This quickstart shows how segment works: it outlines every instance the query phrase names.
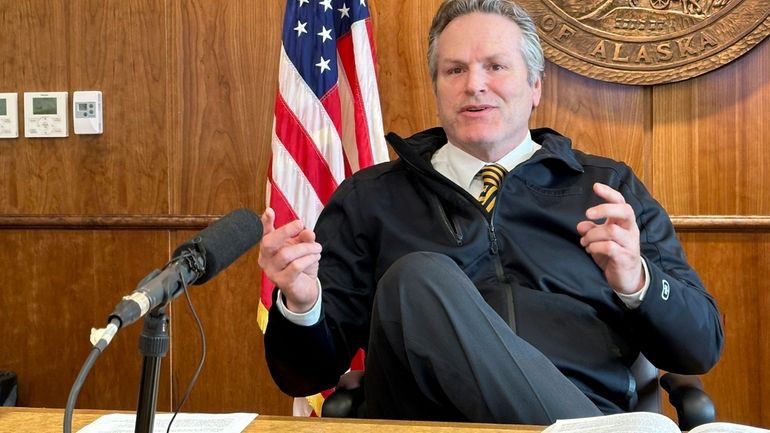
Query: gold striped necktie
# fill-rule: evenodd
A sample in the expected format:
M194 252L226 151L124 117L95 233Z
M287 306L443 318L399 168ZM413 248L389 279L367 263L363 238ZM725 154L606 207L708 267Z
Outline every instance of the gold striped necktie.
M487 164L477 173L481 176L483 183L483 189L478 199L487 212L491 213L496 201L497 194L503 177L507 174L507 170L499 164Z

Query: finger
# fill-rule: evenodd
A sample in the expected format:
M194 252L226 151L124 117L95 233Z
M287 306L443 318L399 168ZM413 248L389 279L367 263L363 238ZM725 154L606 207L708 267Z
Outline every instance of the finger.
M308 243L299 243L292 245L286 246L276 253L274 259L275 264L278 269L282 269L288 266L293 262L309 255L320 255L321 249L321 245L314 242Z
M297 276L310 270L316 267L321 258L321 254L306 254L292 261L286 266L282 272L293 277L292 280L296 278Z
M593 186L593 190L595 194L606 201L610 203L617 203L619 204L626 203L625 199L621 193L607 185L602 183L596 182Z
M261 222L263 226L263 235L267 235L274 230L275 214L274 210L268 206L265 211L261 217Z
M297 235L298 239L302 242L315 242L315 238L316 238L315 234L312 230L308 229L304 229Z
M586 217L592 220L608 218L618 218L626 221L629 217L634 218L633 209L626 203L625 199L621 193L605 184L597 182L593 185L593 192L600 198L607 202L593 207L586 210Z
M577 224L576 228L578 233L581 237L586 235L589 231L598 226L597 225L597 224L592 221L581 221L581 222Z
M585 250L590 254L596 256L601 256L606 258L610 253L611 249L614 245L613 246L614 242L610 241L600 241L596 240L598 241L588 242L585 246Z
M585 251L591 256L594 261L605 273L611 266L617 255L620 248L617 244L611 241L604 241L602 242L594 242L585 247Z
M304 228L304 224L298 220L290 222L279 228L273 230L263 237L260 246L260 250L267 254L272 255L286 245L292 243L292 241Z
M271 272L271 280L284 291L284 295L293 298L296 296L302 297L302 293L295 293L296 290L305 291L301 288L306 286L308 280L301 278L304 274L311 279L315 279L317 275L318 264L320 260L320 254L309 254L289 263L289 265L279 271Z
M301 271L306 268L309 264L316 263L320 260L320 253L321 249L320 244L314 243L301 243L280 248L275 254L269 255L260 253L258 263L272 281L280 286L291 286Z
M629 222L635 220L635 215L632 207L626 203L620 204L615 204L605 203L589 208L586 212L586 217L592 220L606 219L611 220L612 223L625 222ZM628 227L628 225L623 223L624 227Z
M609 241L615 243L624 248L632 248L635 246L634 237L635 235L629 230L627 230L616 224L604 224L602 225L597 225L585 232L585 234L581 237L580 242L584 247L594 243L605 242Z

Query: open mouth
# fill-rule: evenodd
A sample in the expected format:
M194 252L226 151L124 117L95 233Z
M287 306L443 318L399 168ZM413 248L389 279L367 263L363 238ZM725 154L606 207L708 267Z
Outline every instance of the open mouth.
M490 110L494 107L488 106L465 106L461 111L461 112L470 113L479 113Z

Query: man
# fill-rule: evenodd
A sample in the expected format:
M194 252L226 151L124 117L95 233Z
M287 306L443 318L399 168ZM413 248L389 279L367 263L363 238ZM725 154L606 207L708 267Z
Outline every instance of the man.
M361 171L340 185L312 231L296 221L276 229L271 208L262 216L266 234L261 242L259 264L278 288L265 337L268 365L279 388L293 396L308 395L334 386L358 348L367 348L365 391L369 417L548 424L558 419L632 410L637 393L629 367L641 353L665 371L702 374L717 362L723 339L717 307L686 260L666 213L626 165L571 149L570 140L549 129L528 131L530 112L539 105L544 61L534 25L525 12L509 0L447 0L436 13L429 36L429 64L442 126L404 139L390 133L388 139L401 158Z

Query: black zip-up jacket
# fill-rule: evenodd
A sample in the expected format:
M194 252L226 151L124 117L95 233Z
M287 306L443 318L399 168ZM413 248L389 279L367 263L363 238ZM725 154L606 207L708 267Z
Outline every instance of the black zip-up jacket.
M396 259L414 250L438 252L453 258L479 289L482 296L508 323L516 333L541 351L605 413L630 410L636 398L636 388L629 367L641 352L659 369L684 374L703 374L715 364L721 352L723 337L718 308L687 261L667 214L626 164L572 150L570 140L549 129L532 130L532 138L543 147L504 177L492 216L486 213L474 197L436 171L429 162L432 154L447 141L442 129L435 127L404 140L392 133L386 137L401 158L362 170L341 184L320 216L314 231L323 247L319 278L323 288L321 321L312 327L294 325L272 307L265 337L267 361L273 378L283 391L294 396L309 395L334 386L357 350L367 346L372 304L377 281ZM585 218L585 210L602 202L592 191L593 182L602 182L621 192L634 211L640 231L641 253L650 271L650 285L642 304L633 310L627 308L608 285L601 270L580 245L576 225Z

